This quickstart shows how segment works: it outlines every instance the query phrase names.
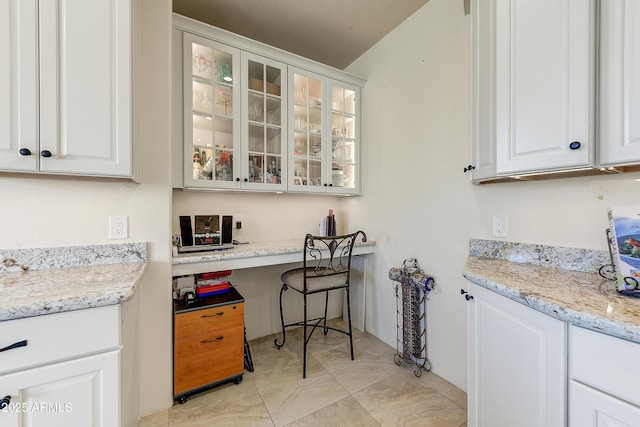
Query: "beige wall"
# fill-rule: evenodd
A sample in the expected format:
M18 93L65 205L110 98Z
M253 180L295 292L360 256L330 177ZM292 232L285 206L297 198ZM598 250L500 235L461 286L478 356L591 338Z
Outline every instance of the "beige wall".
M458 292L466 285L461 274L468 251L468 238L491 238L491 216L506 216L508 223L508 240L512 241L606 250L604 231L607 226L607 206L618 204L637 204L640 194L639 174L474 186L462 170L470 161L470 16L464 16L462 1L432 0L350 66L348 70L368 79L365 95L365 198L345 200L344 210L364 221L363 228L378 241L367 297L367 330L395 346L395 315L388 272L389 267L399 266L404 258L417 257L422 267L436 278L441 293L429 295L428 310L429 355L435 372L466 390L466 302Z

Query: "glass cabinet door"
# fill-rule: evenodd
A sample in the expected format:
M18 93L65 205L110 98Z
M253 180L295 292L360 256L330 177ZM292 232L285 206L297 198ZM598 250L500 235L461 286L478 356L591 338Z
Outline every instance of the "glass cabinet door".
M184 40L184 95L185 169L184 177L186 186L203 187L232 188L237 185L234 180L234 173L239 173L239 160L237 154L239 147L239 82L234 78L237 74L239 50L185 33Z
M242 74L244 80L242 114L243 119L242 168L242 187L247 188L274 190L286 190L286 183L285 179L287 171L286 154L286 136L283 132L287 125L286 106L286 92L287 86L282 82L286 80L286 65L255 55L242 51Z
M315 74L299 70L291 70L290 75L290 85L293 91L293 107L290 112L293 123L290 150L290 158L289 191L325 192L327 183L323 173L323 148L325 144L323 105L325 79Z
M360 163L359 156L360 151L359 140L359 87L351 86L341 82L329 81L329 86L331 113L331 153L328 162L331 166L331 174L328 178L332 191L347 192L359 191L359 167Z

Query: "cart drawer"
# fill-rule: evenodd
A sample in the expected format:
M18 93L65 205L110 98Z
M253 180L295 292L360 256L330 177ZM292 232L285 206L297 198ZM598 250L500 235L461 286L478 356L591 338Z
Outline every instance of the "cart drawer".
M175 332L174 339L177 340L193 337L219 330L243 325L244 321L244 303L239 303L188 312L175 315Z
M244 329L242 325L220 331L208 333L192 338L176 341L174 349L174 394L178 394L228 378L243 373L244 367Z

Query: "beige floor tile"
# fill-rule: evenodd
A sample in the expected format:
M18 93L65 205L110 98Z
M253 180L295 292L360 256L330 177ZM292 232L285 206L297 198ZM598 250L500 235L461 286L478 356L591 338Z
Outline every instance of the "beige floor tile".
M453 401L456 405L465 410L467 409L467 394L457 387L432 372L423 372L420 380L427 386Z
M168 427L168 418L169 410L164 410L149 415L144 417L140 420L139 427Z
M313 356L309 356L308 362L307 379L302 379L302 365L279 371L271 372L267 371L253 377L264 403L276 426L283 426L318 410L348 396L346 391L317 361Z
M212 426L216 425L223 426L256 426L273 427L273 424L254 382L249 378L245 378L241 384L228 384L198 395L194 396L184 404L176 404L169 410L169 426Z
M311 427L315 426L330 427L378 427L379 425L359 404L353 397L350 396L319 410L288 425L287 427Z
M415 377L412 367L404 364L399 367L394 362L395 349L371 335L354 329L353 333L355 360L351 361L347 336L331 330L326 336L318 329L309 342L306 379L302 379L302 328L288 330L286 345L280 350L276 349L273 342L274 338L281 340L281 333L250 341L255 371L246 373L243 381L240 385L229 384L195 396L183 405L177 404L168 410L145 417L140 423L141 427L214 426L300 427L305 426L385 426L466 427L466 394L451 384L431 372L423 372L420 378ZM329 324L346 329L346 322L335 318Z
M379 423L383 426L395 426L446 427L458 427L466 421L466 412L451 401L434 390L426 386L411 373L406 371L398 373L352 395L368 413Z

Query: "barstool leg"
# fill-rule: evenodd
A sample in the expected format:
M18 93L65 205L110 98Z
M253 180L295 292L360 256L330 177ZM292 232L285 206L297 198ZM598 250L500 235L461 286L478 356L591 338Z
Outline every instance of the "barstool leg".
M326 336L328 332L328 328L326 327L327 323L327 315L328 299L328 295L329 291L325 291L325 301L324 316L323 331L325 336Z
M281 344L278 343L278 339L276 337L274 340L274 345L279 349L280 349L284 346L286 339L285 325L284 320L282 303L283 301L283 292L287 290L288 288L286 284L283 284L283 285L280 291L279 304L280 310L280 314L282 329L282 333L283 337L282 342Z
M306 378L307 344L308 341L307 336L307 294L305 293L303 294L304 300L304 312L303 335L303 379Z
M350 297L349 286L345 287L347 302L348 325L349 331L349 340L350 346L351 360L354 360L353 342L352 335L352 325L350 307Z

